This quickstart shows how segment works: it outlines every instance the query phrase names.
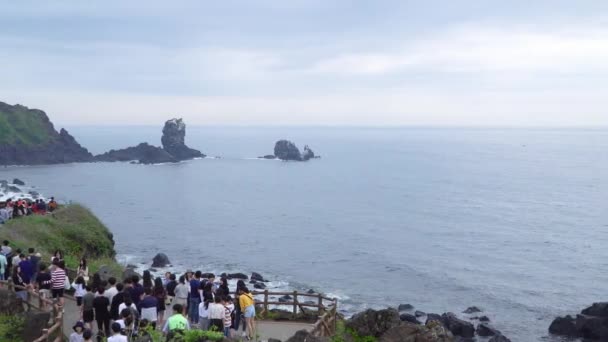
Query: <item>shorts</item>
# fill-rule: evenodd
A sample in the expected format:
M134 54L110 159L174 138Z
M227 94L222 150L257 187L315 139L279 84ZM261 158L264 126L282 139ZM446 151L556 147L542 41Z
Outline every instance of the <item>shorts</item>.
M51 290L52 296L53 299L58 298L63 298L64 294L64 288L60 288L62 289L53 289Z
M92 310L84 310L83 313L83 320L85 323L89 323L93 321L94 319L94 311Z
M255 309L254 305L249 305L251 306L246 307L244 313L244 317L247 318L251 318L255 317Z

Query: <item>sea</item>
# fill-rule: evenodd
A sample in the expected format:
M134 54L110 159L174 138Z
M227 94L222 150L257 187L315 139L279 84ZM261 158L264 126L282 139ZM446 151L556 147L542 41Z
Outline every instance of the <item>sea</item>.
M211 272L258 272L268 279L270 290L316 290L338 299L340 311L347 316L364 309L393 307L408 303L427 313L455 312L465 319L472 318L460 312L471 306L479 306L495 327L514 341L560 341L547 333L554 317L574 313L595 302L608 299L608 129L431 128L257 127L187 127L187 144L206 153L210 157L174 164L89 163L43 166L0 168L0 179L20 178L47 197L54 196L62 202L80 202L93 210L114 234L120 261L148 268L155 253L166 252L172 263L171 271L182 273L188 268ZM160 145L160 127L67 127L77 140L95 154L144 142ZM274 141L286 138L302 147L307 144L322 158L304 162L286 162L256 158L273 152Z

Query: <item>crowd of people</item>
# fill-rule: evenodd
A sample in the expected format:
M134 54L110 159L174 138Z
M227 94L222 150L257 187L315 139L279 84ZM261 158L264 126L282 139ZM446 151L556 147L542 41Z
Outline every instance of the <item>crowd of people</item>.
M20 287L15 293L26 301L27 291L37 292L41 298L51 300L63 307L65 303L64 298L66 291L73 293L78 309L79 320L74 326L74 332L70 338L70 342L81 342L90 341L91 336L106 337L108 342L126 342L130 341L151 342L149 331L159 329L169 338L195 328L220 332L229 337L237 337L240 328L244 339L253 339L255 335L255 299L242 279L236 284L236 291L231 292L226 278L222 277L217 282L214 274L204 274L200 271L193 272L189 270L181 276L167 272L163 278L159 277L153 278L148 270L141 276L134 274L121 282L113 277L103 281L97 272L90 277L86 258L81 259L74 279L70 282L61 251L56 251L49 259L50 264L42 260L41 255L31 247L25 255L19 248L13 251L9 241L3 241L0 251L0 263L1 279L8 279ZM169 310L171 315L165 315Z
M32 200L23 198L14 201L10 198L4 202L0 202L0 225L11 219L37 214L44 215L49 212L52 212L58 208L58 204L52 196L48 202L42 199L38 199Z

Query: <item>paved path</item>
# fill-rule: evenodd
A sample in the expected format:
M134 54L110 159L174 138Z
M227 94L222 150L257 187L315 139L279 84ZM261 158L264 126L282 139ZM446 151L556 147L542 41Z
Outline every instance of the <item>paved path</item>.
M270 338L279 339L277 340L285 341L292 336L299 330L312 330L312 324L288 322L257 321L257 332L260 341L266 341ZM75 300L71 297L67 296L65 299L64 324L63 333L68 337L72 332L72 327L80 318L79 312ZM96 322L92 323L94 327L93 331L96 331Z

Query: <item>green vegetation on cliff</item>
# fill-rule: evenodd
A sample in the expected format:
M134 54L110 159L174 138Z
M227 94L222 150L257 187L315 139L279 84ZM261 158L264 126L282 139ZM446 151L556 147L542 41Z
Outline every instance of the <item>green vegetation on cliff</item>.
M49 261L52 254L55 250L62 250L68 268L76 269L80 258L84 255L88 260L90 273L96 272L101 265L109 266L114 275L120 276L122 268L114 259L115 255L113 236L104 224L88 209L78 204L71 204L60 208L54 212L43 216L34 215L12 220L0 228L0 240L9 240L13 247L20 248L24 251L31 247L42 254L44 261Z
M8 144L12 145L20 143L26 145L41 145L46 143L53 139L53 133L55 133L45 113L39 110L31 110L28 108L20 105L12 106L0 102L0 144Z

